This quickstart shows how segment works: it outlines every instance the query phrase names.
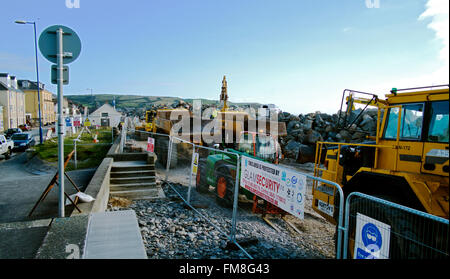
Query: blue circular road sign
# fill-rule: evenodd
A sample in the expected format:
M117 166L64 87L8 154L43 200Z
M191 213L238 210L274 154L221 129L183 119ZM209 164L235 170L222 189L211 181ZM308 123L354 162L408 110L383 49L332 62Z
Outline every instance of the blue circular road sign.
M57 31L61 28L63 32L63 64L67 64L72 62L77 59L80 54L81 50L81 41L78 35L73 30L68 27L60 25L55 25L47 28L42 32L39 38L39 48L43 56L48 60L53 63L57 63Z

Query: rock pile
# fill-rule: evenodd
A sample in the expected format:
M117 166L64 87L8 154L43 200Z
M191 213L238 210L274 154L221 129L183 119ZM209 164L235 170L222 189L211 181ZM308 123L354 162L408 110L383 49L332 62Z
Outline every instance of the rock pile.
M130 206L123 209L132 209L136 212L141 232L148 257L152 259L244 259L248 258L243 251L227 248L229 241L221 232L229 234L231 227L231 218L232 210L218 206L213 198L199 194L193 190L191 198L193 204L198 203L204 205L198 210L203 216L187 208L184 203L166 183L162 187L168 200L136 200ZM280 218L271 220L283 231L278 232L266 224L259 216L239 209L239 216L237 226L237 239L257 239L249 246L244 248L254 259L320 259L333 258L332 254L327 253L316 247L308 234L289 234L290 229ZM188 188L178 184L174 184L175 189L185 197ZM122 210L120 207L110 206L109 210ZM333 251L332 242L327 244Z
M297 116L286 112L279 113L279 121L286 123L287 136L280 138L280 143L285 157L294 159L302 163L314 161L315 149L316 141L339 142L349 142L356 143L366 141L368 136L376 136L377 114L377 110L365 110L360 116L361 109L352 112L347 119L345 129L341 128L344 123L344 114L342 111L340 122L338 113L331 115L319 112L311 113L305 115L301 114ZM337 125L339 120L341 125Z

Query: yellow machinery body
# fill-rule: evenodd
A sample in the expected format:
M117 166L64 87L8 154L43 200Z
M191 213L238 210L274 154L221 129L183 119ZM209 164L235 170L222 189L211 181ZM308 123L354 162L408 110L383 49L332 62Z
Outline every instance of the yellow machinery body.
M356 103L378 106L377 131L376 136L372 142L356 143L317 142L314 175L337 183L342 187L345 197L352 192L360 192L376 196L444 218L449 218L449 91L448 85L443 88L422 88L406 90L393 90L392 94L386 95L386 100L365 100L354 98L347 99L347 106ZM338 193L334 186L315 182L313 189L313 206L314 210L331 222L336 224L337 213L335 209Z

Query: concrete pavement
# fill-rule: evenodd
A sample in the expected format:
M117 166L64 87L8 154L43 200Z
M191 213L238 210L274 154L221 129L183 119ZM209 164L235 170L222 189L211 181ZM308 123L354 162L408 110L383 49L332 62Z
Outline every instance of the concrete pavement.
M33 172L39 174L37 175L30 172L30 166L26 165L27 161L27 154L21 153L15 157L5 161L0 161L0 223L32 220L57 217L58 213L58 187L56 186L52 189L46 198L37 208L31 217L27 216L57 171L56 168L52 168L45 165L42 166L43 172ZM68 174L82 191L85 189L94 173L95 169L69 171ZM77 192L66 177L65 182L65 190L69 195ZM67 214L71 213L70 206L65 209L70 210Z

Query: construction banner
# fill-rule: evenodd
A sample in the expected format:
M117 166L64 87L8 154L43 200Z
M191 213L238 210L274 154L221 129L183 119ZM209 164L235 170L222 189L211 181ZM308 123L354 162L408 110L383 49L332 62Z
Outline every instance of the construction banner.
M84 126L86 127L90 127L91 125L91 123L89 119L87 117L84 122Z
M76 127L80 127L81 125L81 118L78 116L74 116L73 121L73 126Z
M147 151L152 153L154 152L154 148L155 142L154 138L148 137L147 146Z
M248 157L243 156L241 162L241 175L240 186L261 198L301 219L304 219L304 210L306 187L306 176L290 169Z
M192 172L192 175L197 175L199 160L199 153L194 153L194 155L191 172Z

